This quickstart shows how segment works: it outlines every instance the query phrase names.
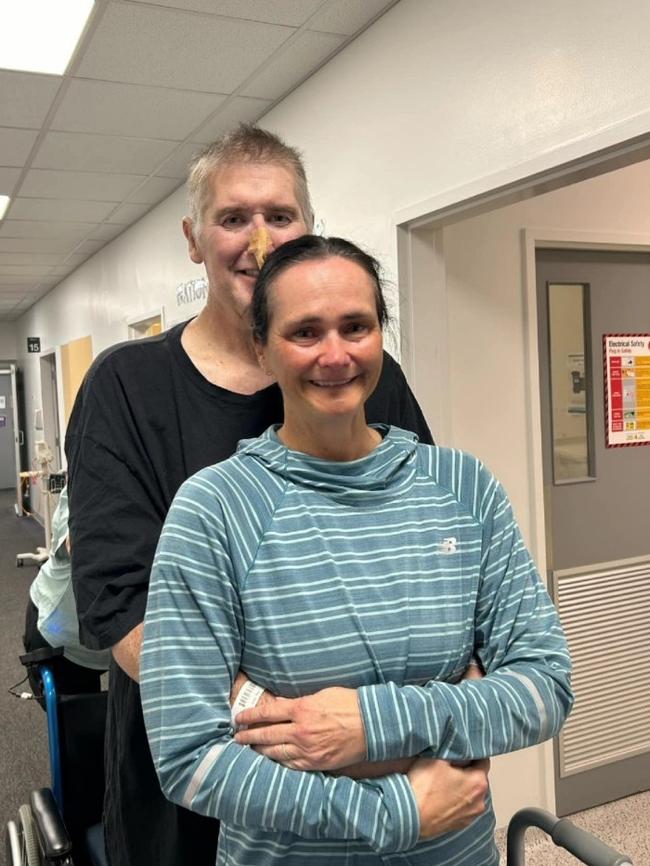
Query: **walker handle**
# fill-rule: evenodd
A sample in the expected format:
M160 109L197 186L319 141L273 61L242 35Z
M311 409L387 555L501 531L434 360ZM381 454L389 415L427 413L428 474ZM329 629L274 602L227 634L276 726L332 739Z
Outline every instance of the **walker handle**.
M539 827L550 835L555 844L567 850L588 866L632 866L631 860L608 846L596 837L578 827L567 819L560 819L548 812L534 808L527 808L519 811L514 815L508 827L507 838L507 866L524 866L524 833L529 826Z

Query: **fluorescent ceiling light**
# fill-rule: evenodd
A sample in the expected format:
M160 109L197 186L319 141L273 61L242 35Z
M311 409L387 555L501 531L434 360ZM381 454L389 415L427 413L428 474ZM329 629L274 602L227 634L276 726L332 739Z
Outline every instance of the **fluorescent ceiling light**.
M62 75L64 73L94 4L94 0L65 0L59 3L52 0L2 0L0 11L0 68Z
M10 201L10 197L5 195L0 195L0 220L2 220L5 214L8 207Z

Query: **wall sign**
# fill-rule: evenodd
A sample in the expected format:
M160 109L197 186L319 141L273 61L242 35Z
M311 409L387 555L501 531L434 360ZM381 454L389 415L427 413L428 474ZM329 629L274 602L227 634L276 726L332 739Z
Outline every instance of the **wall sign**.
M27 337L27 347L28 353L40 353L41 349L41 345L40 338L36 337Z
M606 435L606 447L615 447L650 444L650 334L605 334L603 338L604 352Z
M180 284L176 289L175 293L177 306L183 306L198 301L206 300L208 292L208 281L204 278L199 278Z

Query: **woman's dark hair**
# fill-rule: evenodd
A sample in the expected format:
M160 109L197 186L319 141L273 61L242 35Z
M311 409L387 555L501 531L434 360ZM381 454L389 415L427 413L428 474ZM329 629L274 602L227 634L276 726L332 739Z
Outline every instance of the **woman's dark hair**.
M305 235L281 245L269 255L260 272L255 285L251 310L253 335L263 346L267 342L270 318L268 300L269 290L279 275L300 262L324 260L334 257L346 259L360 266L369 276L374 286L378 320L382 329L388 320L388 313L383 294L380 266L377 260L349 241L335 237L325 237L314 235Z

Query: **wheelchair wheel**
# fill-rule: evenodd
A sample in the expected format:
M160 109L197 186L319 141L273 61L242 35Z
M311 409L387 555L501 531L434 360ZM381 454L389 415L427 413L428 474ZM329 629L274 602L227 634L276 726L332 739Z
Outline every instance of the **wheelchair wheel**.
M24 857L24 866L41 866L43 861L41 857L32 811L29 805L23 804L19 809L19 819L20 823L22 848Z

